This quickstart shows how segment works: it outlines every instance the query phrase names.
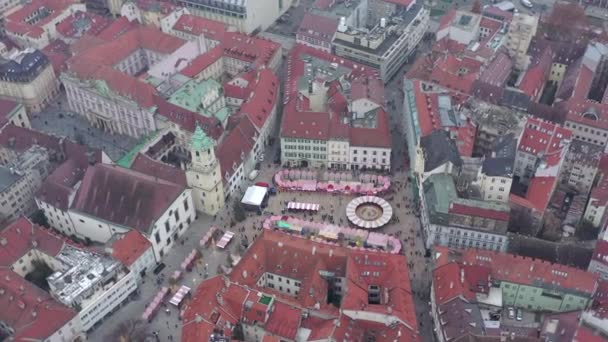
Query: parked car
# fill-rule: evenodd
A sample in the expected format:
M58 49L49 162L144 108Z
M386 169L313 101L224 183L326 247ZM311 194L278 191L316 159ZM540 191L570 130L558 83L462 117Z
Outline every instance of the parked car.
M515 311L513 307L508 307L508 318L510 319L514 319L515 317Z
M519 309L518 307L516 315L516 319L517 321L521 321L523 318L523 311L520 307Z

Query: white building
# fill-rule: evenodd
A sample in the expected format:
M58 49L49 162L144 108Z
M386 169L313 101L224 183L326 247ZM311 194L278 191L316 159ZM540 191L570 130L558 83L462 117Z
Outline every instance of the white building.
M29 48L42 49L59 36L56 28L57 24L78 11L86 12L86 4L75 1L67 1L39 0L39 1L27 3L6 16L4 26L6 34L10 39L22 48Z
M125 234L117 234L109 244L111 246L105 249L111 253L112 257L116 260L120 261L123 265L129 269L138 282L141 282L143 276L154 268L156 261L151 243L138 231L132 230Z
M137 281L133 274L126 269L118 262L109 257L104 256L67 245L54 257L60 266L54 270L53 274L47 278L52 296L65 305L78 309L83 330L88 331L100 320L119 306L137 287Z
M63 226L63 232L68 232L79 238L104 243L108 242L115 234L123 234L133 230L139 230L152 245L155 259L158 263L178 239L184 234L195 217L195 208L192 198L192 190L180 185L120 167L102 164L96 164L88 168L81 182L75 185L69 199L67 211L63 211L50 203L37 200L39 206L48 216L61 212L61 218L53 221ZM57 225L52 227L58 229Z
M428 29L430 13L422 4L416 1L405 13L391 18L382 18L379 22L369 23L372 30L363 30L358 27L346 27L346 20L342 20L338 27L333 40L333 44L336 55L345 57L362 64L377 68L380 72L380 77L384 82L388 82L408 59L414 51Z
M0 220L5 221L12 221L23 215L28 215L36 208L34 200L34 194L38 191L44 179L48 176L51 166L49 159L49 154L46 149L37 145L34 145L4 166L0 166Z
M138 137L157 130L154 114L158 106L158 91L152 86L135 77L142 70L148 69L162 80L176 73L187 65L189 58L193 58L200 52L204 51L198 42L186 42L178 38L165 34L150 27L142 26L128 32L109 42L97 45L81 53L68 63L68 70L61 75L70 108L86 117L93 125L106 131ZM175 51L180 51L184 56L185 60L180 60ZM167 64L166 60L176 62Z
M277 1L263 0L257 1L245 0L233 1L223 0L212 2L207 2L199 0L179 0L178 5L189 9L194 14L209 19L222 22L229 26L236 28L236 30L249 34L255 31L261 31L265 30L270 26L293 5L291 0L281 0Z

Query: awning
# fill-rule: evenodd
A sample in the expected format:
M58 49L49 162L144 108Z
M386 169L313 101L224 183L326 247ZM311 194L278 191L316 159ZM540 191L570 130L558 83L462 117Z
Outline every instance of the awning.
M235 234L236 233L230 232L232 231L227 231L216 245L217 247L221 248L225 248L226 246L231 240Z
M174 295L170 301L170 303L176 306L178 306L181 302L183 299L185 295L189 293L191 289L188 287L184 285L182 285L175 295Z

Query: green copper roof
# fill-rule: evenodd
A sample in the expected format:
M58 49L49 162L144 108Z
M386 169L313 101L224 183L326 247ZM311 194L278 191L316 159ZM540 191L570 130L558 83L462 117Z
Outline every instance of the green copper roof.
M195 131L192 136L191 145L192 150L197 151L201 151L206 150L212 147L213 146L213 142L204 132L197 124Z
M148 135L143 137L142 138L139 143L135 146L117 161L116 164L124 168L130 168L134 160L143 147L156 136L158 132L153 132Z
M173 104L180 107L199 114L205 117L215 117L223 123L231 112L226 106L217 109L216 103L221 100L223 93L223 89L220 83L212 79L208 79L206 80L191 80L184 84L171 95L168 101ZM208 97L211 97L212 101L207 107L203 106L202 101Z

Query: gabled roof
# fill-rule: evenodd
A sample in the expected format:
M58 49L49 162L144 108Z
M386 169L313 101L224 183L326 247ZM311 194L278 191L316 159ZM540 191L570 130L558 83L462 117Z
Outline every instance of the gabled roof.
M198 56L191 61L189 65L184 68L179 73L191 78L195 77L206 69L214 63L221 59L223 54L223 49L221 45L217 45L212 49Z
M52 232L35 225L25 217L21 217L0 232L0 240L6 243L0 243L0 266L10 268L14 263L33 249L36 249L52 257L56 256L62 249L65 243L64 240L59 237Z
M255 143L257 132L256 128L250 120L248 116L241 116L238 123L225 137L219 144L216 153L219 159L223 182L227 182L251 151Z
M203 17L187 14L182 14L173 26L173 30L180 31L198 36L202 34L207 39L218 41L222 41L226 30L225 25L221 22L204 18Z
M583 293L589 297L594 293L599 277L595 274L576 268L559 264L554 264L543 260L520 256L512 254L479 249L450 249L446 247L435 246L437 257L435 261L438 268L443 265L455 262L462 265L472 265L490 267L492 279L526 285L555 287Z
M56 301L45 291L36 286L9 269L0 269L0 307L0 320L15 332L9 337L16 341L42 341L48 339L78 315L76 311Z
M88 168L72 205L72 209L119 225L145 233L149 233L156 220L160 217L185 189L183 186L162 180L131 170L104 164L97 164Z
M264 68L258 71L257 79L254 84L250 84L251 94L249 98L243 103L239 109L239 113L248 116L251 121L259 130L265 125L267 120L275 106L278 95L279 83L277 78L269 68Z
M21 127L10 124L4 127L0 133L0 145L19 152L22 152L34 145L38 145L56 151L60 151L60 138L26 128Z
M183 186L187 186L186 176L184 170L173 166L153 159L141 153L138 153L133 162L130 169L140 172L144 174Z
M392 144L390 133L390 124L387 113L383 108L379 108L376 112L376 127L372 128L356 127L349 127L350 143L353 146L362 146L382 148L391 148Z
M112 257L120 262L127 267L129 267L148 250L152 247L150 242L138 231L132 230L116 239L111 246L112 250Z

